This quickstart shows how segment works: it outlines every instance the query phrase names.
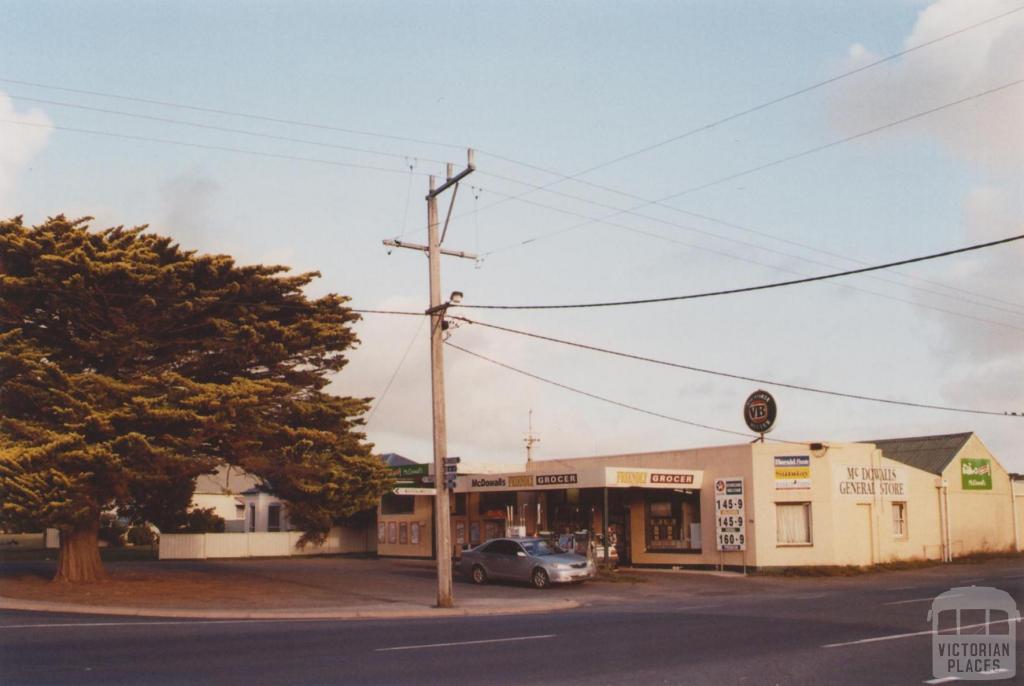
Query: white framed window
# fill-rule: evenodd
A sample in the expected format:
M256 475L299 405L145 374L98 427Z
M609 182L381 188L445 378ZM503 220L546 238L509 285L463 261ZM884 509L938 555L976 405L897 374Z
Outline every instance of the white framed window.
M892 520L893 534L894 538L903 539L908 537L907 518L907 502L892 502Z
M777 523L777 545L812 545L811 526L811 502L797 502L795 503L776 503Z

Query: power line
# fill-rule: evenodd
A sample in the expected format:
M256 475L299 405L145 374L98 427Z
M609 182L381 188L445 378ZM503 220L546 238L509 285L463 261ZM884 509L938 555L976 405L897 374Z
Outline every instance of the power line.
M463 317L449 315L449 317L488 328L539 340L565 345L571 347L683 370L795 390L858 400L925 409L994 416L1003 416L1020 418L1024 416L1007 412L1002 412L945 406L933 404L898 400L830 390L702 368L609 349L478 321Z
M693 186L660 198L658 202L664 202L754 173L841 145L923 117L962 104L1011 88L1024 83L1024 79L1019 79L958 99L858 133L798 152L794 154L724 176L705 183Z
M1024 83L1024 79L1018 79L987 90L916 113L849 136L844 137L816 146L697 185L689 187L654 200L646 200L635 206L627 209L619 209L600 218L589 218L582 222L514 244L490 252L489 254L534 242L552 236L562 234L595 223L607 223L607 220L625 214L630 214L651 205L660 205L676 198L805 157L857 140L964 103L1008 89ZM525 193L508 199L523 201ZM484 207L481 211L493 207L496 203Z
M405 362L427 319L424 315L417 327L394 371L391 375L387 383L368 414L366 418L367 425L375 414L382 403Z
M666 220L636 212L626 212L628 214L691 232L762 251L824 267L834 268L834 265L750 242L721 235L711 231ZM1003 301L981 294L963 290L943 284L922 279L923 282L983 299L991 299L1018 309L1012 309L946 293L942 293L899 281L878 276L872 276L877 280L941 297L960 301L1018 315L1024 314L1016 303ZM679 244L690 248L792 273L798 273L775 265L747 258L743 258L699 245L683 242L677 239L659 234L608 221L602 221L603 224L651 238ZM611 205L555 191L545 190L547 192L608 209L618 209ZM519 201L557 212L583 217L587 215L530 200ZM868 264L863 261L841 256L827 251L808 248L815 251L860 264ZM481 171L482 175L489 176L518 183L526 183L517 180ZM501 251L501 248L484 253L485 257ZM499 191L492 191L497 195L507 195ZM783 240L783 242L806 246L794 242ZM872 291L860 289L867 293L878 295ZM704 217L711 221L719 221L709 217ZM562 229L562 234L569 229Z
M388 168L364 164L267 152L254 150L160 138L117 133L97 130L77 128L0 118L0 122L16 125L50 129L130 140L173 145L190 148L211 150L256 156L266 158L305 162L390 173L403 174L410 173L405 170ZM426 176L426 173L419 173L420 176Z
M336 294L328 294L317 298L306 296L310 300L304 304L284 302L269 302L265 300L241 300L237 299L219 300L211 305L221 305L266 306L276 309L296 309L307 310L316 305L317 301L325 297L343 297ZM177 298L137 292L118 292L99 288L104 296L133 298L139 300L146 298L158 303L177 304L210 298L215 294L201 293L189 298ZM82 287L57 289L14 284L9 287L11 291L23 291L61 295L81 295L85 292ZM341 304L346 311L361 314L375 314L409 316L425 316L425 312L366 308L353 308ZM4 275L0 274L0 287L5 286Z
M71 93L101 97L119 100L206 113L243 118L271 123L292 125L385 139L450 148L465 149L464 145L382 133L318 123L215 108L191 105L164 100L159 100L92 90L78 89L23 80L0 78L0 82Z
M1005 18L1024 10L1024 5L1015 8L894 53L867 64L774 98L703 125L695 127L680 134L593 166L571 175L567 175L538 166L522 162L490 152L480 150L481 154L486 154L498 159L560 177L542 188L553 186L569 179L588 184L579 177L663 146L672 143L764 109L886 63L916 51Z
M409 159L409 155L374 150L308 139L277 135L172 118L155 116L65 102L30 97L6 93L9 98L15 100L32 102L119 116L192 127L207 130L244 135L266 139L337 149L405 160ZM427 161L445 165L446 161L427 158L419 158Z
M687 300L743 293L814 282L876 271L893 267L916 263L983 249L1024 239L1024 233L984 243L976 244L932 254L871 266L780 282L730 289L683 295L631 300L567 304L529 305L478 305L461 303L452 307L480 309L529 310L589 308L647 304Z
M448 341L446 345L464 353L524 376L583 396L637 412L663 419L699 428L743 437L749 439L754 435L700 423L663 414L592 393L564 384L512 366L459 346Z

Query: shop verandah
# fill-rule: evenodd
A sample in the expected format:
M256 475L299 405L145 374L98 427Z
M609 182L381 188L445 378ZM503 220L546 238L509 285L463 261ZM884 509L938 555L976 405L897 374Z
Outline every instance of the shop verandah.
M516 473L460 476L452 500L453 553L457 556L461 550L499 536L540 536L556 538L564 547L571 546L585 554L593 543L599 556L604 559L606 542L610 559L629 564L634 549L650 552L684 553L701 551L701 514L700 491L703 473L697 470L589 467L555 473Z

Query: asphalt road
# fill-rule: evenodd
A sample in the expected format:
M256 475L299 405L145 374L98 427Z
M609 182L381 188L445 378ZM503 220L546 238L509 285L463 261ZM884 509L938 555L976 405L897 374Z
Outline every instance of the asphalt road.
M1011 593L1020 606L1024 597L1024 567L1005 561L835 579L791 579L768 584L680 575L625 589L610 584L608 601L588 589L584 608L555 614L398 621L223 621L136 619L7 612L0 614L0 681L4 684L299 684L663 684L915 684L931 682L931 636L925 619L932 597L956 585L995 586ZM1024 683L1024 628L1018 628L1018 683Z

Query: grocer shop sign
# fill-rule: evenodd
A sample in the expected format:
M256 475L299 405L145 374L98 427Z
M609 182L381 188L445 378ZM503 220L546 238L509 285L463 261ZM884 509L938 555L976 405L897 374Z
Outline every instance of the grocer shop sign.
M744 419L751 431L762 434L770 432L776 420L777 409L775 401L771 394L762 390L757 390L746 399L744 406Z

